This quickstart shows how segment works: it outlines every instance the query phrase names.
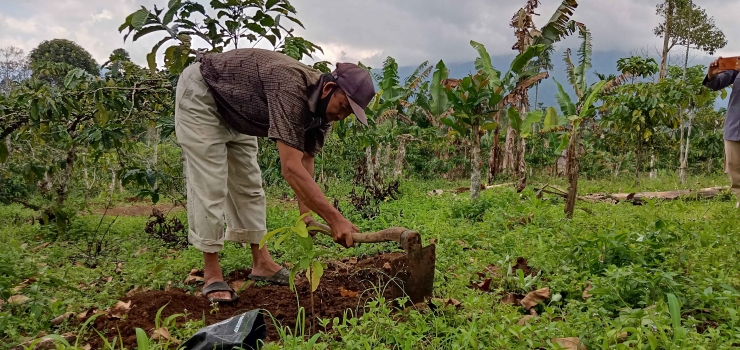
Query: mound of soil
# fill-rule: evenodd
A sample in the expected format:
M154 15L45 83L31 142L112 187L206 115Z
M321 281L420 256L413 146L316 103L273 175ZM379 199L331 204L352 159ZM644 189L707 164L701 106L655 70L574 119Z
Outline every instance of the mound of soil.
M239 295L239 300L234 303L220 303L216 308L198 292L196 296L181 289L171 289L167 291L149 291L122 298L121 302L131 303L127 314L119 318L110 313L97 318L94 323L94 328L111 340L120 335L126 348L134 348L136 344L135 328L140 328L151 334L155 327L155 318L159 309L167 305L160 316L163 320L172 314L186 314L185 318L178 318L177 324L181 324L186 320L200 320L205 317L207 326L254 309L262 309L269 313L282 327L288 327L292 330L296 323L299 308L295 293L286 286L256 286L250 283ZM343 317L346 310L352 310L354 317L359 317L367 300L378 296L377 291L382 289L384 296L390 297L390 288L383 288L390 279L387 274L388 262L393 260L399 254L391 253L358 261L354 258L330 263L325 271L318 289L314 294L315 317L325 318ZM296 288L301 306L306 309L306 322L316 319L311 312L310 291L308 281L301 276L296 276ZM276 327L271 317L266 313L265 318L267 325L267 341L279 341ZM251 270L246 269L232 272L226 278L230 285L234 282L245 281ZM93 348L102 348L104 342L96 335L89 340ZM322 328L316 324L316 330Z

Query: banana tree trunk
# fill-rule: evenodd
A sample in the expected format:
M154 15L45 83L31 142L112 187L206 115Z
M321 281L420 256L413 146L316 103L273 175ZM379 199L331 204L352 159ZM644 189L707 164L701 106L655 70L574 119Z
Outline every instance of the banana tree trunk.
M579 149L581 133L580 128L574 126L572 132L567 151L567 174L569 182L568 194L566 200L565 213L567 218L570 219L573 217L578 190L578 182L579 170L580 154Z
M480 149L480 126L478 121L474 120L472 124L472 130L471 161L471 183L470 187L471 199L478 199L480 194L481 180L481 171L482 163L480 157L481 150Z
M507 127L507 133L504 148L503 166L502 167L504 172L508 174L514 174L516 170L514 154L516 152L514 148L516 147L515 143L516 137L516 133L511 127Z
M367 185L373 185L375 181L375 174L372 153L372 148L373 147L369 146L365 148L366 166Z
M404 135L400 135L398 138L399 143L397 152L395 160L393 175L394 180L398 180L402 177L403 173L403 167L405 159L406 151L406 147L407 141L411 139Z
M375 175L376 173L380 179L384 178L383 177L383 166L381 165L382 153L384 147L384 143L379 143L375 151L374 164Z
M489 183L493 183L496 178L501 172L501 164L502 160L501 157L500 132L500 127L497 126L493 134L492 147L490 152L489 163ZM496 123L499 123L498 116L497 116Z

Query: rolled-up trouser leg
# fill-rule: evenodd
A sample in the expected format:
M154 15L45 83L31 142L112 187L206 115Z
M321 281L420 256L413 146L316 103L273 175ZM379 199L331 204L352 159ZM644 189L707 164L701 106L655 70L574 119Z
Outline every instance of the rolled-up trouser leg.
M725 140L725 169L731 182L731 188L737 199L740 203L740 142Z
M200 64L196 63L185 69L180 77L176 93L175 126L176 135L183 152L187 186L189 241L198 249L207 253L214 253L223 249L224 235L223 229L224 219L224 206L228 192L227 185L228 167L226 143L233 140L233 134L219 116L215 102L200 73Z
M226 233L226 240L241 243L258 244L262 238L267 233L266 226L266 211L265 194L263 190L261 172L257 160L258 145L256 137L241 134L237 134L232 142L227 143L228 163L228 193L225 208L225 215L227 228Z

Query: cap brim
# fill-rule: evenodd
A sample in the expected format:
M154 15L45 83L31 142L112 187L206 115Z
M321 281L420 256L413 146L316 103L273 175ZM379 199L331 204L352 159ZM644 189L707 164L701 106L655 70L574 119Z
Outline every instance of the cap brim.
M363 108L356 103L350 98L348 98L348 100L356 117L362 124L366 126L368 125L367 120L366 114L364 108Z

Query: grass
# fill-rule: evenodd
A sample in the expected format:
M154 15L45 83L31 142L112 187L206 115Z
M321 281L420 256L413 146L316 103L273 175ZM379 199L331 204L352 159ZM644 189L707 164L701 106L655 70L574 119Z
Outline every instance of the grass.
M382 203L379 217L365 221L343 202L344 213L365 232L402 225L422 233L425 243L434 238L437 245L435 297L458 299L463 305L395 312L385 300L371 301L361 319L352 317L330 320L339 336L322 334L313 339L283 333L283 344L268 344L265 348L421 349L512 349L555 348L553 338L578 337L591 349L730 349L740 345L740 284L738 255L740 223L734 201L726 197L713 200L649 202L644 206L579 203L574 220L564 220L562 199L546 197L538 200L530 189L518 194L510 187L481 192L484 204L470 202L465 195L427 196L429 190L465 187L465 183L409 181L403 184L401 199ZM103 218L93 215L79 217L64 237L58 237L22 221L33 213L16 206L0 207L0 293L4 301L14 293L11 289L34 277L20 293L31 299L21 304L4 303L0 310L0 349L36 337L43 332L60 334L79 329L66 323L52 328L51 319L68 311L79 312L94 307L102 309L113 305L124 294L136 286L162 290L168 284L189 290L182 282L192 268L201 268L201 253L193 248L173 252L143 232L146 217ZM581 193L665 190L726 185L724 176L693 177L687 186L680 186L671 176L662 174L657 180L610 179L581 181ZM530 266L541 271L540 279L528 286L515 273L493 281L490 293L469 288L490 263L505 268L519 257L527 257ZM524 293L549 286L553 297L535 309L540 316L525 325L516 325L526 310L499 302L505 293ZM277 200L285 188L269 188L268 228L289 226L299 215L295 204ZM316 242L330 252L328 259L369 255L394 249L392 243L342 249L323 236ZM98 226L111 227L94 269L85 265L84 246ZM229 242L221 255L225 273L243 267L251 258L248 250ZM279 262L294 262L297 258L287 242L272 252ZM182 341L196 332L202 324L180 325L170 332ZM349 190L346 185L334 185L327 196L343 198ZM563 180L529 181L566 187ZM590 284L592 297L583 300L583 292ZM185 212L176 213L185 221Z

